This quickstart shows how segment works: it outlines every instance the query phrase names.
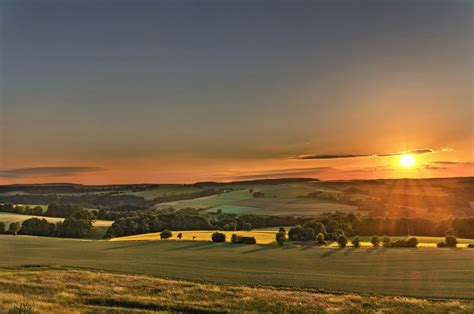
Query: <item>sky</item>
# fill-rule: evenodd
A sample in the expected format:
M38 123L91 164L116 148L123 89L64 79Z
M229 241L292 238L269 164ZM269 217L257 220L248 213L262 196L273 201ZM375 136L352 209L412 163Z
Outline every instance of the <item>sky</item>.
M380 178L474 176L474 104L473 99L474 43L473 28L474 2L469 0L378 1L374 0L345 1L213 0L131 0L63 1L0 0L0 184L52 182L72 182L90 184L135 183L188 183L206 180L221 181L286 177L312 177L327 180ZM399 160L407 152L416 158L415 166L401 167Z

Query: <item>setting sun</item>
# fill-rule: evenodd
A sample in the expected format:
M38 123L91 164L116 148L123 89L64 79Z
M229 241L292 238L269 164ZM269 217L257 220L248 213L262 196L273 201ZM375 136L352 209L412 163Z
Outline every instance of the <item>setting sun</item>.
M403 155L400 160L400 164L404 167L411 167L415 164L416 160L412 155Z

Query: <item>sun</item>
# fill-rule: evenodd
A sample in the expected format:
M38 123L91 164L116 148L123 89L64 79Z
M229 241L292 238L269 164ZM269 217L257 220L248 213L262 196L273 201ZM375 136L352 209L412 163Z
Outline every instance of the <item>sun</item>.
M411 155L405 154L400 158L400 162L401 166L408 168L413 166L416 162L416 161L415 157Z

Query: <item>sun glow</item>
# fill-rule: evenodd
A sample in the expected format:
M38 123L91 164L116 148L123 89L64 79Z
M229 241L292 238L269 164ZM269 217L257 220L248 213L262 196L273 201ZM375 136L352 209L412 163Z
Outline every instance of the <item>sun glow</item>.
M416 162L416 158L415 160L414 156L406 154L407 155L403 155L400 159L400 162L401 166L408 168L413 166Z

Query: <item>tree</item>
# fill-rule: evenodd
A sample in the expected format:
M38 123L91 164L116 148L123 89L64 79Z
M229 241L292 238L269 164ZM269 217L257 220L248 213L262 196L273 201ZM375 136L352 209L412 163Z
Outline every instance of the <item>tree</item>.
M264 193L262 192L256 191L258 192L253 192L253 194L252 194L254 198L262 198L264 197Z
M211 237L213 242L225 242L226 238L226 235L223 233L218 232L214 232Z
M66 237L82 238L84 237L88 234L92 227L92 222L88 220L81 219L77 219L73 217L69 217L65 219L64 218L62 229L63 227L63 233L62 235Z
M160 238L163 239L167 239L172 237L172 232L169 230L163 230L160 234Z
M371 239L371 242L374 247L379 247L380 243L380 240L378 236L374 235Z
M18 222L13 222L9 224L8 232L9 234L16 235L17 233L20 229L20 223Z
M445 243L447 247L451 247L455 248L457 245L457 240L455 236L446 236L445 241Z
M243 226L243 230L247 231L251 231L252 229L252 225L249 223L244 223Z
M343 234L342 234L338 236L337 241L340 247L342 248L346 247L348 241L346 236Z
M351 240L351 242L353 247L355 248L359 248L360 246L360 240L358 236L357 236L355 237Z
M286 231L284 227L279 227L279 232L282 232L286 234Z
M276 242L281 246L283 245L286 240L286 234L287 233L279 231L281 232L276 233Z
M386 236L384 236L382 242L383 242L383 246L386 247L390 247L391 243L391 241L390 237Z
M316 239L316 237L315 232L313 228L306 228L305 239L307 241L311 241Z
M4 222L0 222L0 234L4 234L6 231L6 224Z
M317 243L320 245L322 245L326 244L325 239L325 237L323 233L318 233L318 234L316 238Z
M182 233L178 233L177 237L180 241L182 239L183 235Z

